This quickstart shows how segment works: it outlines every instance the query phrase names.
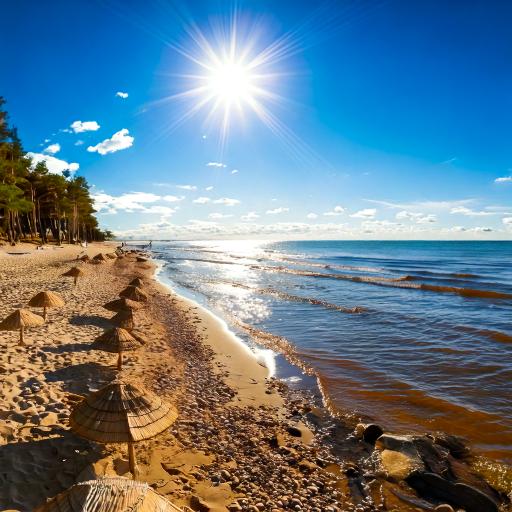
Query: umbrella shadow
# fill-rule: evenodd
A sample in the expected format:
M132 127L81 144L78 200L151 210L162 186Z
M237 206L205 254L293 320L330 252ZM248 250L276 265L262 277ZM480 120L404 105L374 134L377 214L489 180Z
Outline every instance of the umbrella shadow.
M59 437L0 445L0 510L31 510L75 483L80 473L91 463L95 462L101 458L101 450L98 446L80 438L71 432L62 430Z
M86 352L92 350L92 343L69 343L61 345L52 347L45 347L41 349L44 352L59 354L77 352Z
M97 315L75 315L69 319L69 323L73 325L83 326L86 325L91 325L102 328L107 329L112 327L112 325L109 320L110 319Z
M76 365L73 365L46 372L44 373L47 382L63 382L63 390L77 394L89 394L92 389L98 389L114 379L117 374L115 367L105 366L95 362L89 362Z

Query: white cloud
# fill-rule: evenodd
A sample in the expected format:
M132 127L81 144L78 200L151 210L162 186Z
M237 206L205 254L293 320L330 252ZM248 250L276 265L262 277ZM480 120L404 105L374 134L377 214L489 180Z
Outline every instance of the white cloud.
M214 187L213 186L209 186L205 188L206 191L210 191L213 190Z
M506 217L502 219L502 223L506 226L511 226L512 228L512 217Z
M200 204L206 204L210 202L212 200L208 197L200 197L193 200L193 203Z
M355 218L370 219L374 218L377 212L377 210L372 208L366 208L368 209L363 209L355 213L350 215L350 217Z
M176 185L176 188L184 190L195 191L197 190L197 186L193 185Z
M153 214L158 214L162 216L162 218L167 218L169 217L176 212L177 208L172 208L165 206L157 205L153 205L149 207L144 207L144 209L140 212L144 213Z
M162 213L164 210L157 211L153 209L156 205L149 208L144 204L150 203L154 203L160 200L160 196L151 193L139 192L132 192L123 194L119 196L114 196L101 192L96 194L92 194L95 209L101 213L117 213L118 210L129 212L156 213ZM167 207L158 207L161 208L169 208Z
M100 125L95 121L87 121L83 122L78 120L78 121L73 122L70 126L72 130L76 133L80 133L88 131L97 131L100 127Z
M314 219L318 218L318 215L315 213L309 213L305 216L309 219Z
M455 207L450 210L451 215L452 214L459 214L467 216L471 216L475 217L480 216L488 216L495 215L496 213L489 211L476 211L466 207Z
M231 171L232 176L233 175L238 173L240 172L236 169L235 169Z
M210 213L208 217L212 219L221 219L233 217L234 216L229 214L215 213Z
M512 176L508 176L506 177L501 177L494 179L495 183L511 183L512 181Z
M322 215L327 216L338 216L344 213L345 212L345 208L344 208L339 205L338 205L334 207L332 211L326 212Z
M162 197L163 200L169 202L179 202L185 199L185 196L178 196L170 195L166 195Z
M46 148L44 150L45 153L54 154L58 153L61 149L61 148L60 144L56 143L50 145Z
M32 159L32 164L33 168L38 162L44 162L50 173L55 174L61 174L67 170L71 172L76 172L79 168L79 163L69 163L65 161L52 156L39 153L28 152L26 156Z
M80 146L84 144L84 141L82 140L78 140L73 144L76 146Z
M384 206L388 208L412 211L424 210L443 211L462 206L465 206L469 204L474 203L474 199L470 199L447 201L421 201L409 203L394 203L386 201L367 199L365 201Z
M94 146L89 146L86 151L93 152L97 152L102 155L106 155L106 154L129 148L133 145L134 137L130 136L128 129L124 128L112 135L111 139L106 139L100 143Z
M219 162L209 162L205 165L208 167L223 168L227 167L226 166L226 164Z
M255 212L249 212L245 215L241 216L241 220L244 222L250 222L255 220L259 218L260 216Z
M398 220L410 220L415 222L419 224L424 224L437 222L437 216L434 214L426 214L418 212L412 212L404 210L397 213L395 217Z
M266 214L270 214L272 215L276 214L280 214L284 213L289 212L289 208L281 207L279 207L274 209L268 210L267 209Z
M213 203L216 204L221 204L227 206L233 206L241 203L240 202L240 201L236 199L228 198L219 198L221 199L214 200Z
M120 97L120 98L124 99L128 98L129 94L125 92L118 91L117 93L116 91L116 97Z

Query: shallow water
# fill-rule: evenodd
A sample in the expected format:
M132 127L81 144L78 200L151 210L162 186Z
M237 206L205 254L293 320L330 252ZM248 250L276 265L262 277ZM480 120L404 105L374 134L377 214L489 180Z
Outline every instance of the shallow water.
M374 419L390 430L442 430L467 437L480 453L508 462L512 461L512 270L512 242L366 242L316 241L296 242L210 241L206 242L153 243L155 255L165 262L162 272L182 292L203 303L234 325L242 323L287 339L293 346L302 362L316 372L329 403L335 410ZM279 376L287 371L283 366L277 370Z

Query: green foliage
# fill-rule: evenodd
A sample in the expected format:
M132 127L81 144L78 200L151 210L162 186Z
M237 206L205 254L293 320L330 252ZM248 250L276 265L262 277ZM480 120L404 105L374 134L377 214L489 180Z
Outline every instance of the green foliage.
M4 108L5 100L0 96L0 237L7 237L12 244L23 238L38 239L44 242L51 238L59 243L64 240L71 242L82 240L102 240L113 235L109 232L102 233L98 228L98 224L86 180L82 177L73 177L70 172L59 175L49 173L43 161L32 167L32 162L27 158L16 129L9 126L8 115Z

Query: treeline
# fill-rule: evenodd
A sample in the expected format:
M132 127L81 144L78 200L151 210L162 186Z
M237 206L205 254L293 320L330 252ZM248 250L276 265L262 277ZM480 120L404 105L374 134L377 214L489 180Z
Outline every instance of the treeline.
M83 241L101 241L111 236L111 232L104 232L99 229L88 185L84 177L72 177L68 171L61 175L51 174L43 161L32 167L32 161L27 157L17 133L16 128L9 126L8 113L4 110L5 100L0 96L0 238L7 239L9 243L14 244L23 240L44 243L54 241L59 244L65 241L72 243Z

